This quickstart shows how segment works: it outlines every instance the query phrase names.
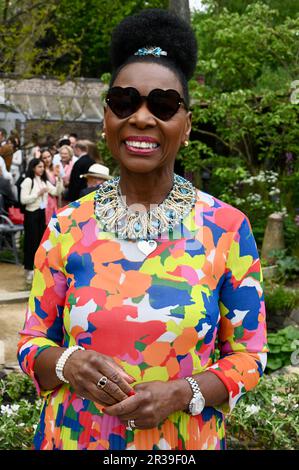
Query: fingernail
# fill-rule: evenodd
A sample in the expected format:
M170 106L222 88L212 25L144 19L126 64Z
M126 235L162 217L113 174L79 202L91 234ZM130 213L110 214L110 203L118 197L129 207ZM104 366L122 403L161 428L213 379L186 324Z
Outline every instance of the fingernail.
M102 412L105 413L106 412L106 408L102 408Z
M133 390L131 390L128 394L128 396L133 396L137 393Z

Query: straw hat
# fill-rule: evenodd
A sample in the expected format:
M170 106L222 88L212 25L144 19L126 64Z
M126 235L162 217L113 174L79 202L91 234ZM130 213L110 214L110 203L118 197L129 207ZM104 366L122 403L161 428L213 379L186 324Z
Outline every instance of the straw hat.
M90 166L87 173L85 174L81 174L80 177L81 178L89 176L94 177L102 178L103 179L108 180L112 177L109 174L109 168L103 165L96 163Z

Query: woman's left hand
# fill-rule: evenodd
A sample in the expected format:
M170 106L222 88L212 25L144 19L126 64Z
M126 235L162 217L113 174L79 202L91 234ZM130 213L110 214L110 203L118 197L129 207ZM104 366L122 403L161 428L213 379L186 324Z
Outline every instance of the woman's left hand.
M105 413L111 416L117 416L126 426L129 420L133 420L137 429L148 429L156 427L165 420L168 416L176 411L186 409L188 404L192 397L191 389L186 380L174 380L169 382L155 381L138 384L134 387L135 395L127 398L116 404L105 408Z

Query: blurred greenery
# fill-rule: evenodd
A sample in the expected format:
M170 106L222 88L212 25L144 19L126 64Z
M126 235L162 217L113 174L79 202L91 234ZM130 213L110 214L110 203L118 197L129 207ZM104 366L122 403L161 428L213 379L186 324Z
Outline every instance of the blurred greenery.
M299 408L298 402L299 378L298 374L286 374L278 375L270 374L262 377L258 386L243 397L238 403L232 413L228 416L226 421L227 441L228 449L259 450L298 450Z
M299 349L299 327L293 326L291 325L272 333L268 333L267 342L268 340L269 351L267 361L266 373L270 373L287 365L291 365L291 354ZM296 297L297 305L299 302L299 296ZM276 299L278 299L278 295L275 295Z
M98 78L105 72L109 71L109 45L112 30L121 19L144 8L167 7L169 2L165 0L128 0L124 2L120 0L59 0L0 0L0 69L2 73L17 73L23 76L44 75L52 75L62 79L69 77L80 76Z
M281 212L285 215L286 247L290 255L298 250L298 226L295 219L299 208L298 198L299 176L298 156L299 152L299 108L296 102L296 81L299 75L299 16L287 17L265 2L247 2L247 6L236 8L232 2L209 2L217 5L204 12L194 14L192 23L198 40L199 51L196 75L190 85L192 100L192 124L191 145L180 152L179 161L183 169L193 172L193 179L199 182L202 189L239 208L249 216L259 248L261 246L268 215L274 212Z

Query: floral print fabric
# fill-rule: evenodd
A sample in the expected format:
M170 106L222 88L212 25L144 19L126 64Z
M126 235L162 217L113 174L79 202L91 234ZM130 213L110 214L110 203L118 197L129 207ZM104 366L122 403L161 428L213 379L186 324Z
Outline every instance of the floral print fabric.
M103 231L94 214L94 192L60 210L51 220L35 257L35 273L24 327L20 334L18 357L23 371L31 376L44 399L44 403L34 441L34 449L144 449L225 449L224 414L233 408L242 395L256 386L263 371L264 356L267 351L264 301L261 283L261 269L256 246L248 220L241 212L209 195L198 191L196 205L170 238L158 238L156 250L146 256L138 247L138 242L119 239ZM67 383L53 390L41 391L34 373L34 360L44 349L53 346L71 346L75 344L106 354L114 358L137 382L157 380L166 381L193 375L208 369L221 379L229 391L229 401L217 409L207 406L199 416L191 416L184 412L176 412L155 429L130 431L116 418L103 414L101 406L78 396ZM217 346L220 351L220 358L214 359Z

